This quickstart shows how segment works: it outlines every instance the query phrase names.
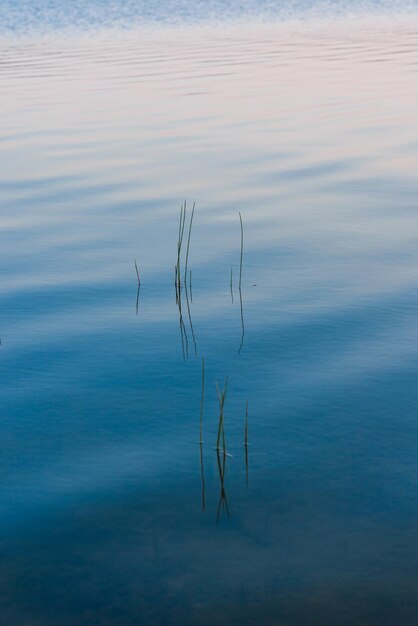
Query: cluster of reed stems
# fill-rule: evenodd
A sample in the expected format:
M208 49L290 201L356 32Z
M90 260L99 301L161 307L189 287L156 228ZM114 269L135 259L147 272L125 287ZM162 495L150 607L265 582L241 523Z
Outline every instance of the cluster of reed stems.
M177 257L174 270L175 274L175 284L176 302L179 313L179 320L182 345L183 359L187 361L189 354L189 344L186 327L183 316L181 295L183 287L185 292L187 311L194 348L195 355L197 356L197 346L193 326L190 305L192 301L192 271L188 269L191 236L195 207L194 202L188 227L188 231L184 270L182 268L182 252L185 235L187 206L185 201L181 206L178 232L177 247Z
M186 201L181 205L180 213L177 246L177 258L175 266L175 276L176 298L179 299L183 283L187 290L188 265L190 246L192 227L195 209L195 202L193 206L189 223L186 251L184 270L182 273L181 263L182 259L182 252L186 219L187 208ZM191 271L190 273L189 280L191 290Z
M218 472L220 481L220 494L216 518L217 524L222 510L226 511L228 518L230 516L225 485L226 461L228 455L226 443L224 409L228 388L228 378L226 377L222 391L216 381L216 387L219 405L219 413L217 435L215 450L216 452ZM202 356L201 385L200 414L200 437L199 441L200 455L200 466L202 497L202 511L206 509L205 479L203 454L203 421L205 390L205 360ZM247 487L249 480L248 447L248 399L245 406L244 439L245 474Z
M217 382L216 383L216 387L219 405L219 412L217 436L216 444L215 448L217 451L222 450L226 453L226 442L225 427L224 410L228 387L228 377L226 377L224 387L221 391ZM205 360L202 356L201 383L200 418L200 433L199 444L203 445L203 419L204 409L205 387ZM248 447L248 400L246 400L245 411L244 434L244 441L243 446Z
M195 354L197 357L197 345L192 320L190 305L193 301L192 290L192 271L188 266L193 222L195 210L195 202L193 205L188 226L187 240L184 264L184 269L182 269L182 254L185 237L187 210L187 204L185 200L180 209L177 243L177 256L174 271L176 301L179 311L180 328L182 341L183 357L186 361L188 357L188 341L186 327L184 321L182 311L181 294L183 287L185 291L187 310L193 342ZM242 331L240 345L238 351L239 355L243 346L245 330L243 310L242 293L243 252L244 240L243 222L241 212L239 212L241 239L238 289L239 293L241 324ZM141 280L137 262L134 257L134 263L137 279L138 287L136 305L136 312L138 315L139 303L139 293L141 284ZM233 269L231 266L230 273L230 290L232 302L234 302L233 283Z

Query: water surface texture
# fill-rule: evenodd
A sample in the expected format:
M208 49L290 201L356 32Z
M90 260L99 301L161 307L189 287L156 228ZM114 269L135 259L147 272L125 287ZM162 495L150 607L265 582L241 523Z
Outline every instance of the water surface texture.
M418 0L209 0L18 0L2 0L0 7L0 32L13 32L19 34L26 31L40 32L60 29L70 29L95 31L99 28L105 27L129 29L139 25L186 24L215 22L216 24L228 22L246 21L255 22L286 21L295 19L304 21L319 18L338 18L352 16L402 16L418 14Z
M25 16L18 35L11 2L4 2L10 21L0 41L0 230L0 382L2 414L0 422L0 620L12 626L250 625L283 626L413 626L417 618L418 270L418 22L411 18L257 23L188 24L154 27L135 25L128 31L82 29L27 34ZM186 200L185 238L195 202L186 281L177 300L174 282L179 211ZM228 377L224 416L227 455L215 451L219 411L216 384L222 389ZM199 446L202 356L205 360L203 446ZM239 286L241 236L239 211L243 219L244 245L241 290ZM247 400L249 446L243 446ZM141 285L138 293L134 258L138 263Z

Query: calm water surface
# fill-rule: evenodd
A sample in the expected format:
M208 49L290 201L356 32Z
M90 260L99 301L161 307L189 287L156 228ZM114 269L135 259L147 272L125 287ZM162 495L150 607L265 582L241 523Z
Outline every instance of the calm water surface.
M251 625L413 626L417 619L418 269L418 20L358 21L161 27L14 35L11 28L0 40L0 338L0 436L1 622L10 626ZM176 304L174 277L179 210L185 199L189 212L196 201L189 256L192 284ZM228 376L225 418L228 457L215 453L219 409L215 383L222 385ZM198 447L202 356L205 360L204 446ZM239 291L240 211L244 227L243 285ZM249 450L243 446L246 400L248 404ZM141 287L138 298L134 257L140 269Z

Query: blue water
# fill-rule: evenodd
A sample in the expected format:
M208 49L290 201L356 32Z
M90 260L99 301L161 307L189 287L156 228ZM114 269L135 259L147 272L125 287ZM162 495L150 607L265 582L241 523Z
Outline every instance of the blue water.
M361 3L354 18L341 3L228 3L228 13L221 4L80 3L1 3L0 74L0 392L2 412L0 423L0 622L14 626L246 625L413 626L417 618L418 338L418 114L418 20L409 12L415 4ZM188 220L196 202L189 256L192 284L183 285L179 308L174 286L179 210L186 199ZM216 383L223 389L226 377L225 430L228 455L215 452L219 411ZM199 446L202 358L205 363L203 446ZM245 240L240 291L240 212ZM243 446L247 401L249 446ZM139 266L141 285L138 293L134 258Z

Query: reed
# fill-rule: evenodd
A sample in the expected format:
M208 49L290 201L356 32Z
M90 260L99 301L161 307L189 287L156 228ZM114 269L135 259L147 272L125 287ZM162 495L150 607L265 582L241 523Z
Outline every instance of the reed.
M226 461L226 452L227 451L223 450L222 455L222 463L220 456L220 451L218 450L216 451L217 457L218 470L220 482L220 494L217 512L216 519L216 523L218 523L220 518L221 511L222 509L226 510L228 518L230 515L225 485Z
M188 340L186 328L183 317L182 310L181 291L176 286L176 304L178 309L179 315L179 323L181 335L182 350L183 356L183 360L188 360Z
M232 303L234 302L233 293L233 269L231 266L230 273L230 290Z
M198 353L197 352L197 345L193 325L191 313L189 298L187 284L187 279L185 279L184 284L184 289L186 300L187 310L189 322L190 327L193 341L194 347L195 356L197 357ZM179 294L179 298L181 297Z
M227 394L228 378L225 378L225 385L223 391L221 392L217 383L216 384L217 391L220 409L219 419L218 424L218 430L217 437L216 450L220 450L220 442L222 436L222 446L224 451L226 452L226 441L224 423L224 407L226 395Z
M176 289L179 294L181 287L181 254L183 242L185 224L186 216L186 200L181 206L180 212L179 227L177 245L177 254L176 271L175 275L176 279Z
M240 355L243 346L245 333L245 329L244 316L243 307L242 292L240 288L239 291L240 310L241 328L241 338L240 345L238 349L238 354Z
M140 288L140 284L138 283L137 293L136 302L136 315L138 315L139 309L139 304Z
M188 276L188 267L192 229L195 209L195 202L193 206L188 227L187 243L184 270L181 270L183 245L185 234L186 217L187 211L186 202L185 200L180 209L177 245L177 257L174 270L176 301L179 311L183 353L183 359L188 358L188 341L186 329L183 318L181 308L181 294L183 287L185 292L187 311L194 348L195 355L198 356L196 339L193 326L190 305L192 301L192 272L190 268ZM190 289L190 303L189 300L189 290ZM189 280L189 289L188 290L188 278Z
M134 263L137 276L138 284L139 286L140 284L140 276L136 260L134 257Z
M138 286L137 290L136 307L136 315L138 315L139 307L139 302L140 288L141 284L139 271L137 263L135 258L134 257L134 262L137 278Z
M185 281L187 281L187 277L188 261L190 245L191 235L193 220L195 209L195 202L193 205L189 226L188 236L186 252L185 267Z

